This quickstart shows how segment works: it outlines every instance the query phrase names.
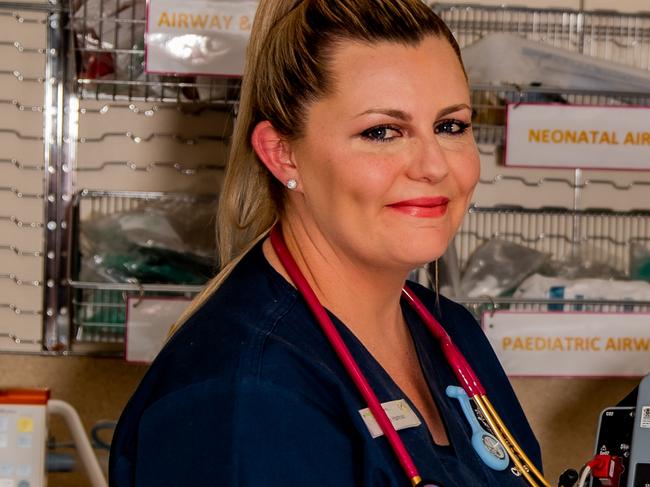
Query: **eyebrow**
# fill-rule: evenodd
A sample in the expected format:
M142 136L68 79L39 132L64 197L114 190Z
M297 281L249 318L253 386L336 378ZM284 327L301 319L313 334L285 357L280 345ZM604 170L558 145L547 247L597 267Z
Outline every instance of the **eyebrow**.
M412 120L412 116L408 113L399 109L381 108L372 108L359 114L356 118L370 114L383 114L402 121L408 122ZM461 104L451 105L440 110L437 115L437 119L454 112L466 109L471 111L471 108L468 104L462 103Z
M381 108L374 108L365 111L356 116L357 118L365 115L372 114L381 114L389 116L393 118L407 122L412 121L412 116L406 112L397 109Z
M462 103L460 104L454 105L444 108L438 113L437 118L439 118L449 114L452 113L465 109L469 110L470 112L472 111L471 107L467 104L466 103Z

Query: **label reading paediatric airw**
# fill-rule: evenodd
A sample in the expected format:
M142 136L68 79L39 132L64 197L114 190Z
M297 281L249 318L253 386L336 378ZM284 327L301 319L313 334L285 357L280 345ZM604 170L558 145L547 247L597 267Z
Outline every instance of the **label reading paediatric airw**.
M482 320L483 328L504 369L511 376L604 376L639 377L650 373L650 314L638 312L628 313L555 312L498 311L485 313Z
M389 418L395 430L400 430L408 428L420 426L421 422L417 416L404 399L382 403L382 407ZM384 434L369 408L358 410L373 439L383 435Z
M643 428L650 428L650 406L643 406L642 408L640 422L640 427Z

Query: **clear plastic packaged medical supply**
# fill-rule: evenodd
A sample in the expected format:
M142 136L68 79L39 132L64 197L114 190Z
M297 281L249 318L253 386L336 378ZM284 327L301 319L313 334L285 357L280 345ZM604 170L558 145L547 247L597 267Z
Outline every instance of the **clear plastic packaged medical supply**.
M137 20L145 18L146 0L123 0L116 3L103 0L73 0L71 4L76 45L84 48L80 50L81 57L78 69L81 78L100 79L104 78L137 80L141 78L144 72L144 22Z
M504 32L488 34L478 41L463 49L463 58L470 81L475 84L534 86L544 86L562 89L583 90L599 90L613 92L628 92L645 93L650 85L650 72L614 62L551 46L544 43L526 39L521 36Z
M204 284L216 271L217 267L214 222L215 207L210 204L202 205L194 201L166 201L162 200L140 208L99 216L84 222L81 226L80 243L80 279L84 281L101 282L123 282L185 284Z
M477 248L470 258L461 279L460 286L462 296L472 297L487 296L499 296L512 290L527 276L539 270L549 258L549 255L513 242L494 238Z
M643 242L630 242L630 279L636 279L650 281L650 244Z
M609 252L599 246L592 244L584 244L575 246L570 252L558 259L549 260L541 269L541 273L545 275L567 279L591 278L604 279L611 279L626 280L626 274L611 264L616 260Z
M643 281L623 281L619 280L591 278L571 279L544 276L539 274L534 274L525 280L517 289L514 294L514 298L527 299L556 299L561 302L562 300L611 301L629 302L629 305L621 306L616 305L610 306L599 306L599 310L616 312L635 311L634 302L650 302L650 283ZM591 305L577 305L567 306L563 304L549 304L548 308L553 311L572 310L580 311L590 309Z

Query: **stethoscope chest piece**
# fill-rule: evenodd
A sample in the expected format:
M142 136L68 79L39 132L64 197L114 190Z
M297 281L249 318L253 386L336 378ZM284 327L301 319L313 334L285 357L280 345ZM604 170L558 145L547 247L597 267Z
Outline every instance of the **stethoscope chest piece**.
M484 429L476 417L467 394L465 390L457 386L447 386L446 393L448 397L457 399L466 418L472 430L471 443L474 450L484 463L493 470L501 471L506 469L510 462L510 458L501 442L493 435Z

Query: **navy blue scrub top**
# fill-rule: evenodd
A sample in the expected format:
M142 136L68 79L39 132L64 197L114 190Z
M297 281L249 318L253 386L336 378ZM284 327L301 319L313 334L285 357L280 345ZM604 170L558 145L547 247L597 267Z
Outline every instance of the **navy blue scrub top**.
M358 411L367 408L300 295L266 260L259 244L240 263L215 295L181 328L158 355L123 412L113 438L109 471L110 486L177 486L272 487L303 486L333 487L352 486L409 486L409 482L383 435L373 440ZM458 384L440 349L423 324L406 303L403 310L415 344L424 376L441 413L451 445L437 446L413 403L408 402L421 419L421 426L405 429L399 432L422 477L440 482L445 487L491 486L500 487L527 485L522 477L515 476L509 468L501 472L490 470L475 454L470 443L471 431L456 399L447 398L444 392L446 385ZM435 293L413 283L414 291L437 317L480 377L496 409L533 462L541 468L540 448L510 385L481 329L468 311L441 296L437 306ZM332 318L381 402L408 398L342 322Z

